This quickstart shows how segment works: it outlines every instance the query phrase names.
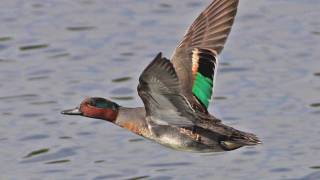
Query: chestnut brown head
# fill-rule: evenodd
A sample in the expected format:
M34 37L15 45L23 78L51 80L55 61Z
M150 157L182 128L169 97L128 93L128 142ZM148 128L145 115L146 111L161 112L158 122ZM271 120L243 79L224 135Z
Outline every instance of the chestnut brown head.
M118 115L119 105L109 100L103 98L97 97L92 97L90 98L86 98L80 105L80 106L73 109L65 110L61 112L62 114L67 115L79 115L92 118L101 119L106 120L114 123Z

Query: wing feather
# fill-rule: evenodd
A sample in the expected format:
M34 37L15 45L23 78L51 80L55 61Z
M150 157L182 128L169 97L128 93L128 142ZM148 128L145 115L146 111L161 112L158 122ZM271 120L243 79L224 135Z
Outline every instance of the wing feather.
M181 90L183 95L191 102L195 102L194 99L195 97L199 99L193 92L195 81L194 75L195 75L194 69L196 69L200 65L195 65L194 52L192 52L196 49L203 50L202 57L205 62L204 56L205 57L204 53L206 53L210 56L214 55L214 58L211 57L208 61L214 61L216 64L217 55L221 52L223 48L227 38L230 32L237 12L237 7L240 0L213 0L211 4L199 15L188 30L184 37L176 49L172 57L172 62L176 70L177 75L180 81ZM197 88L200 95L202 93L200 91L209 92L208 88L213 88L213 86L202 86L206 88ZM212 73L216 72L216 65L211 65L211 67L215 68ZM212 77L215 77L213 73Z
M183 126L185 127L194 125L194 121L195 119L193 115L192 109L186 100L181 93L179 81L177 75L173 66L171 62L167 59L161 57L161 54L158 55L147 67L140 76L139 80L138 91L139 95L143 101L146 109L146 113L149 120L158 125L166 125Z

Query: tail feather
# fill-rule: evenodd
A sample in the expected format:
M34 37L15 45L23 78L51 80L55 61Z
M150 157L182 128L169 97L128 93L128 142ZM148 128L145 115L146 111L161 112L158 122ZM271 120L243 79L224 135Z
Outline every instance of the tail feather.
M238 131L236 131L231 135L230 140L231 141L232 141L238 144L250 146L260 144L262 143L256 135L251 133L248 133L240 131L236 130Z
M219 135L220 137L220 142L223 148L227 150L231 150L236 149L243 146L251 146L255 145L260 144L262 143L256 135L251 133L244 132L223 124L217 119L213 117L212 117L214 121L213 121L209 118L200 118L196 121L196 125L205 129L207 129Z
M230 137L226 140L220 142L222 147L226 150L232 150L237 149L243 146L251 146L263 143L259 140L259 138L254 134L248 133L236 130L235 130Z

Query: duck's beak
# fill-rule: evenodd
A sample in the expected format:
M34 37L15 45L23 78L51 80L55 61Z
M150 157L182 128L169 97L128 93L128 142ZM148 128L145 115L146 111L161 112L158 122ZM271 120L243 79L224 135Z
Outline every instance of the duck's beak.
M83 115L83 114L77 106L76 108L62 111L61 114L66 115Z

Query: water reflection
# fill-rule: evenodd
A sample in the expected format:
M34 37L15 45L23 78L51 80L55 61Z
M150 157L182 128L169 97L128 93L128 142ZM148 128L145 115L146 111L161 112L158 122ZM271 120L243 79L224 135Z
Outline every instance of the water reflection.
M316 180L320 179L320 171L318 172L314 172L301 178L295 179L289 179L292 180Z
M98 176L92 179L95 180L99 180L112 179L119 178L123 176L119 174L111 174L109 175Z
M117 78L112 80L112 82L116 83L120 83L128 81L132 79L131 77L120 77L122 78Z
M250 69L243 67L223 67L218 70L222 73L227 73L238 72L236 73L241 72L247 71Z
M59 173L59 174L62 173L67 172L67 170L63 169L55 169L51 170L47 170L40 172L44 174L48 174Z
M68 136L63 136L59 137L59 139L72 139L72 137Z
M120 53L121 56L130 57L134 56L134 52L124 52Z
M28 158L39 155L45 153L49 152L49 148L43 148L45 149L41 149L30 152L29 154L24 157L24 158Z
M19 47L19 48L21 51L25 51L39 49L45 48L49 47L49 44L38 44L34 45L28 45Z
M132 100L135 98L132 96L111 96L113 97L109 97L114 100L127 101Z
M93 132L79 132L75 135L82 136L88 136L93 134Z
M0 43L0 51L3 50L7 49L9 46L5 45L1 45Z
M227 62L220 62L219 65L222 66L230 66L231 64Z
M126 58L117 57L112 59L112 60L116 62L124 62L129 60Z
M2 115L5 116L11 116L13 114L9 112L3 112Z
M151 176L137 176L139 177L134 177L126 179L127 180L140 180L149 178ZM154 178L153 178L151 179L156 179Z
M62 159L67 157L76 155L76 150L80 148L78 147L75 147L71 148L62 148L56 152L48 154L49 150L48 148L42 149L29 153L25 158L29 158L20 162L21 163L31 163L49 161L59 161ZM35 156L37 157L32 157Z
M46 105L57 104L57 101L38 101L36 102L32 102L29 104L36 105Z
M10 96L6 96L0 97L0 100L31 100L38 97L38 95L34 94L22 94L20 95Z
M159 172L167 172L172 170L173 169L160 168L161 169L157 169L154 171Z
M61 160L53 161L45 162L45 164L56 164L67 163L71 161L66 159L65 160Z
M257 154L260 152L253 150L248 150L242 153L243 155L252 156Z
M0 138L0 141L4 141L8 140L8 138Z
M309 167L312 169L320 169L320 166L313 166Z
M288 172L292 170L288 168L273 168L275 169L271 169L270 172L277 173L279 173Z
M45 114L41 113L25 113L21 115L21 117L26 118L31 118L29 119L37 118L43 116L45 116Z
M214 96L213 99L216 100L226 100L227 98L228 97L218 96Z
M184 166L189 166L193 164L190 162L175 162L173 163L162 163L148 164L145 166L154 167L169 167Z
M320 107L320 103L314 103L310 105L310 106L315 108Z
M36 3L32 4L32 7L35 8L43 8L44 6L44 5L39 3Z
M102 163L106 161L103 160L96 160L98 161L94 161L94 163Z
M0 63L5 63L14 62L16 60L8 59L0 59Z
M137 142L146 141L142 138L137 138L133 139L129 139L129 142Z
M49 135L43 134L37 134L29 136L19 139L19 141L23 141L36 140L46 139L50 137Z
M12 37L0 37L0 42L7 41L13 40L12 39Z
M59 54L53 55L48 58L52 59L56 59L70 56L70 53L63 53Z
M73 27L67 27L66 29L69 31L86 31L91 30L96 28L93 26L75 26Z
M134 90L130 89L132 88L123 87L119 87L121 88L116 88L111 91L111 94L121 95L125 95L129 94L134 93Z
M311 33L314 35L320 35L320 31L312 31Z
M39 76L35 77L31 77L26 80L32 81L43 80L50 78L49 77L49 76Z
M163 8L171 8L172 6L170 4L164 3L160 3L159 6Z
M193 8L202 6L204 4L201 2L188 2L187 5L187 7Z

